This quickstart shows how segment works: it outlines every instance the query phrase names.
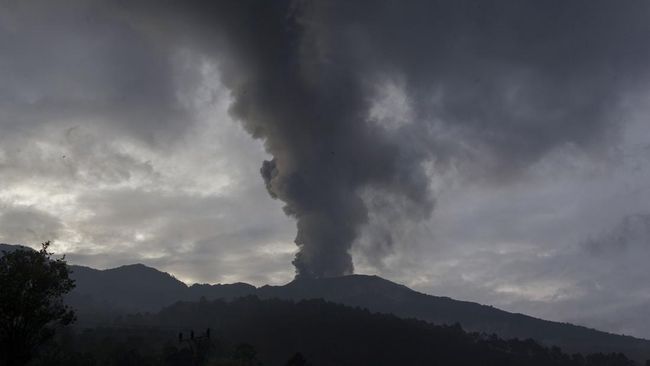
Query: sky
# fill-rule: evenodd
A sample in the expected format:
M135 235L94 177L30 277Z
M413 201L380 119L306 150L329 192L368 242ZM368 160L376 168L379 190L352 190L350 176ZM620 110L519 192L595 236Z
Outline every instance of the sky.
M187 283L221 283L284 284L297 276L324 277L353 273L376 274L426 293L483 303L552 320L568 321L618 333L650 338L650 82L650 4L643 1L454 1L408 2L382 1L183 1L66 0L54 2L30 0L0 2L0 242L34 246L52 239L52 249L74 263L103 269L139 262L170 273Z

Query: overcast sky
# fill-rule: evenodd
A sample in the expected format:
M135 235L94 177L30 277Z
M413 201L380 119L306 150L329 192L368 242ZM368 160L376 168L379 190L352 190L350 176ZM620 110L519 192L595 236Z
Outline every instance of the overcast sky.
M251 1L233 2L3 1L0 5L0 242L34 246L47 239L72 263L104 268L139 262L171 273L185 282L279 284L292 280L297 269L305 275L376 274L427 293L480 302L548 319L573 322L615 332L650 337L650 47L650 3L642 1L502 1L496 5L478 1L412 2L375 1L302 3Z

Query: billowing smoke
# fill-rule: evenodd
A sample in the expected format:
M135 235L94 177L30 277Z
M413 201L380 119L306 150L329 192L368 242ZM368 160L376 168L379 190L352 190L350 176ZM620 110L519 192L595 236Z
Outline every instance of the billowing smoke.
M236 30L230 43L236 55L245 55L245 59L237 59L236 65L226 65L226 82L236 98L231 111L255 137L264 139L268 151L275 158L262 164L261 173L270 195L285 202L284 213L296 218L298 231L295 241L299 248L294 263L298 277L327 277L353 273L353 265L349 251L362 225L367 221L368 211L359 193L367 186L380 186L430 209L432 204L428 191L428 181L420 165L421 160L400 147L398 143L368 119L369 97L357 66L328 59L325 48L320 48L318 37L305 22L303 8L277 2L254 2L256 10L246 12L240 20L251 28Z
M166 24L180 40L214 57L220 64L224 84L230 89L234 100L231 112L255 138L262 139L273 160L263 162L260 172L271 196L284 202L285 213L297 219L296 245L300 248L294 262L298 277L324 277L353 272L350 250L369 217L369 206L363 194L371 190L376 197L390 197L391 210L399 209L404 220L427 218L435 204L428 185L437 171L452 167L472 178L503 184L556 148L602 149L604 140L616 135L620 102L646 80L649 56L650 3L643 1L557 0L541 1L511 0L490 2L475 0L433 1L284 1L244 0L240 1L189 1L166 8L159 2L153 2L147 11L160 8L176 27ZM388 83L397 84L410 112L405 122L387 127L370 114L380 89Z
M294 261L297 277L313 278L336 276L353 273L353 264L349 251L361 228L368 221L368 210L361 196L363 189L374 187L399 196L429 213L434 204L428 190L428 179L423 169L421 151L402 148L400 141L369 119L372 85L361 68L350 60L339 60L338 50L329 48L317 25L309 25L312 11L318 11L311 4L286 1L219 1L193 4L186 9L193 17L190 23L201 24L190 38L202 49L208 49L220 63L224 83L231 91L233 98L231 113L254 137L262 139L273 159L262 163L261 175L271 196L284 202L284 212L297 220L297 235L295 241L299 249Z

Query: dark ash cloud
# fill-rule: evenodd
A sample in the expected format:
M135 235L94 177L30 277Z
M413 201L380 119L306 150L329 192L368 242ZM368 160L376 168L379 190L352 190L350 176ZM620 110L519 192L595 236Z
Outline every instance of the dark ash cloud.
M3 82L0 88L0 128L7 132L28 133L45 125L62 124L69 126L97 124L118 131L121 135L139 139L153 145L169 145L191 125L191 116L177 99L176 94L180 86L175 77L178 67L173 53L166 47L160 48L125 15L116 10L120 7L114 2L65 0L55 3L28 1L22 2L8 1L0 5L0 45L3 56L0 65L0 76Z
M264 140L266 149L273 156L272 160L264 162L261 172L271 196L283 201L285 213L296 218L298 231L295 241L300 249L293 263L299 277L326 277L352 273L353 265L349 251L368 215L367 208L360 195L363 188L375 186L414 202L429 212L433 205L428 189L428 179L421 166L423 155L420 151L401 149L398 141L367 119L369 104L364 84L359 79L355 67L344 67L318 56L320 50L311 48L319 43L309 28L302 6L288 2L245 1L236 3L224 2L195 3L187 5L201 24L214 24L214 32L202 35L217 43L223 37L222 47L213 52L226 52L226 59L221 63L224 83L231 91L234 98L231 112L253 136Z
M646 77L650 48L645 41L650 36L649 3L637 1L511 1L492 3L473 1L396 3L391 1L271 2L253 0L236 2L189 1L167 13L175 16L173 23L198 47L220 59L224 83L234 96L231 112L255 138L262 139L273 160L265 161L260 171L271 196L285 202L285 213L296 218L298 253L294 262L298 276L321 277L352 273L353 267L349 251L370 216L362 193L373 189L413 204L401 214L414 220L427 216L434 207L425 163L435 162L434 171L455 165L473 178L502 182L510 180L554 149L568 145L598 153L603 144L618 133L621 97L636 91ZM394 129L383 128L371 116L372 101L383 81L398 78L414 114L410 121ZM383 244L392 242L389 235Z

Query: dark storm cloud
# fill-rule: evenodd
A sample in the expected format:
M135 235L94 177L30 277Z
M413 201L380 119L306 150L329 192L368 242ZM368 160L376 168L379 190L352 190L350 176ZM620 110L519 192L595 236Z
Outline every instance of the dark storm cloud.
M620 98L635 91L647 73L650 4L640 1L552 1L473 1L398 2L382 1L289 2L285 1L189 2L162 14L173 15L177 30L190 32L186 39L200 39L194 44L220 58L224 82L234 97L231 112L254 137L262 139L273 159L262 164L261 173L271 196L285 202L285 212L297 219L299 251L294 262L299 276L332 276L353 272L349 250L368 219L368 206L361 194L369 189L416 205L405 205L404 217L424 218L434 207L423 162L434 160L438 169L453 164L469 169L470 176L500 181L508 180L558 146L571 145L594 152L618 130ZM415 118L395 130L385 129L371 119L369 112L380 81L401 78Z
M84 1L66 0L59 2L11 1L0 4L0 48L2 52L0 63L0 110L0 127L5 132L27 133L41 125L66 122L69 128L78 124L87 125L100 123L148 143L169 142L173 136L182 133L190 118L177 101L173 56L167 48L159 49L144 33L137 29L116 11L114 5L99 1Z
M481 154L489 153L488 161L496 178L505 178L534 162L550 150L563 144L576 144L583 148L597 148L620 123L617 107L625 93L634 92L647 75L650 48L644 40L650 35L650 26L646 20L650 12L649 4L639 1L508 1L496 2L462 1L415 2L401 3L385 1L368 3L342 3L337 6L324 5L316 12L324 22L319 29L330 39L332 62L353 59L344 64L362 63L356 74L397 73L404 77L407 91L415 108L418 120L413 133L424 137L423 146L444 139L434 127L441 125L443 131L462 142L451 142L452 159L462 159L464 151L470 158L481 160Z

